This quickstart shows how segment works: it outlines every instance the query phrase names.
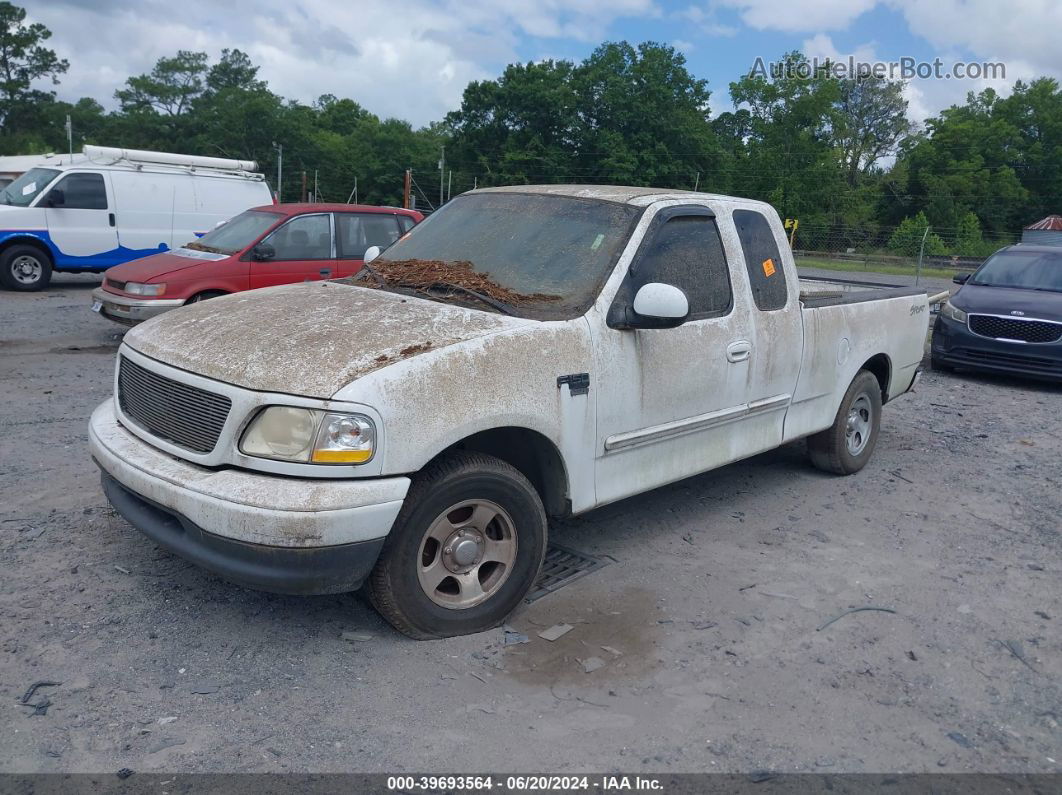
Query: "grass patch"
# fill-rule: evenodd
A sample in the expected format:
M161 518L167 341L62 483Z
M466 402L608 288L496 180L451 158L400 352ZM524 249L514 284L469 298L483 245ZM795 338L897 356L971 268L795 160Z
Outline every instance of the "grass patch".
M872 261L866 264L856 261L807 258L799 258L795 261L798 266L828 270L855 273L876 273L914 277L916 273L916 265L905 266L892 264L878 263ZM923 277L949 280L956 274L964 271L927 267L923 267L921 273Z

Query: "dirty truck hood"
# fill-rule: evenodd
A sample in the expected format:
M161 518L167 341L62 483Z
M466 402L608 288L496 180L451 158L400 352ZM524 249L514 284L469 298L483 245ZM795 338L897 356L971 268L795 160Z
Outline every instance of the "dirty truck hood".
M127 332L123 342L146 356L200 375L255 390L328 398L352 381L382 367L457 343L535 322L372 289L336 283L320 282L249 291L194 304L164 314Z

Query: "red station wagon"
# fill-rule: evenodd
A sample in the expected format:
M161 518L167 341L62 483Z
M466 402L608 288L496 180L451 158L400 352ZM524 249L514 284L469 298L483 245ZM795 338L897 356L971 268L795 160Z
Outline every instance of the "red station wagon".
M339 204L292 203L262 206L245 211L198 239L178 248L108 268L102 287L93 291L93 310L118 323L132 325L185 304L245 290L304 281L349 277L361 269L365 252L371 246L387 247L424 218L419 212L397 208Z

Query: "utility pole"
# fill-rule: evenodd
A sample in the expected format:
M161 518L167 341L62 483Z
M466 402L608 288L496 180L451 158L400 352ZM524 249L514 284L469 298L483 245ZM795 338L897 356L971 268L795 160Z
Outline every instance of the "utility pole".
M314 174L314 183L313 198L314 202L319 202L318 177L318 169L315 169Z
M72 164L73 153L72 136L72 121L71 117L68 113L66 116L65 126L68 138L68 147L70 159L70 163Z
M449 201L452 195L452 169L448 172L447 195L447 201Z
M403 208L410 209L411 178L411 169L406 169L404 178L403 201Z
M273 145L278 154L277 161L277 173L276 198L278 203L282 201L281 196L282 174L282 169L283 149L282 144L278 144L273 141Z
M445 147L441 145L440 150L439 170L440 178L439 201L439 206L443 205L444 197L444 182L445 152Z
M307 198L307 174L305 170L302 170L301 175L301 196L300 201L305 203Z

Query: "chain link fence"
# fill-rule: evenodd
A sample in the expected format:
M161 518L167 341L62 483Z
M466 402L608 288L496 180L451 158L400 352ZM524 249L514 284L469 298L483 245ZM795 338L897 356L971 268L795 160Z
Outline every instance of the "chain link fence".
M797 264L806 267L857 272L873 272L915 275L921 255L923 273L941 276L976 270L990 255L1000 248L1018 242L1020 234L979 233L974 235L957 230L948 230L931 227L912 229L910 225L870 230L840 230L834 227L797 224L795 230L787 220L787 232L790 236Z

